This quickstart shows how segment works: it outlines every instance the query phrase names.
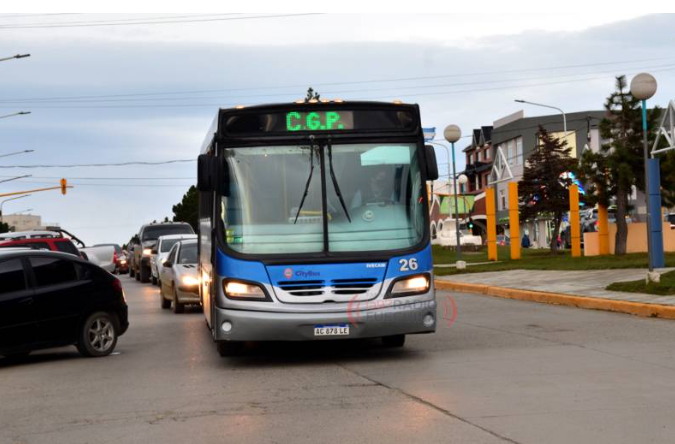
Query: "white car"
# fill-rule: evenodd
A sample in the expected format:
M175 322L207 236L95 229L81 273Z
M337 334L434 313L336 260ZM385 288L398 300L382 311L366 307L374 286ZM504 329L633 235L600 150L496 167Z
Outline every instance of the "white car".
M198 245L197 240L182 240L173 245L166 259L160 267L160 294L161 308L168 309L173 304L174 313L183 313L185 304L200 305L199 286L200 282L198 268Z
M457 238L454 221L450 220L446 220L443 225L442 229L437 234L437 244L444 246L449 246L454 247L457 243ZM460 229L460 246L473 245L479 246L482 245L482 239L480 236L474 235L469 231Z
M197 236L193 234L183 234L179 235L170 235L160 236L150 258L151 266L151 279L153 284L159 286L160 268L168 256L171 249L176 243L182 240L196 240Z

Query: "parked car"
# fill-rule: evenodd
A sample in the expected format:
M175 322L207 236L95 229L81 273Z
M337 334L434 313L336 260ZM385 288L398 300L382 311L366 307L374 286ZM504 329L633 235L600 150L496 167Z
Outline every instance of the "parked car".
M108 246L112 246L114 249L114 254L113 261L115 265L114 274L125 274L129 272L129 268L126 254L122 248L119 244L98 244L93 247Z
M670 228L674 230L675 230L675 213L670 213L666 215L666 219L670 224Z
M132 264L134 268L133 272L136 279L144 283L150 282L151 273L150 262L150 257L157 241L160 236L174 234L195 234L193 229L188 223L180 222L165 222L161 223L154 223L142 226L134 240L133 253L133 260Z
M437 234L437 244L444 246L456 246L457 242L457 237L454 221L445 221L441 229ZM482 244L482 239L480 236L474 235L468 230L462 230L460 225L460 246L474 245L478 246Z
M166 260L160 268L160 295L161 307L164 309L169 309L173 303L174 313L183 313L185 304L200 304L199 288L198 257L197 240L178 241L173 247L172 247Z
M64 237L62 233L53 231L26 231L22 232L13 232L0 234L0 248L7 248L22 247L40 250L58 251L71 254L76 256L85 258L72 241L68 238Z
M170 251L174 244L181 240L197 239L196 235L188 234L190 235L173 235L161 236L158 238L156 247L151 251L151 271L152 275L151 279L153 284L159 286L159 269L162 265L168 256Z
M83 356L98 357L108 355L115 349L118 339L128 328L128 310L120 281L108 272L95 265L70 254L47 251L39 251L22 248L0 249L0 351L0 355L7 357L18 357L27 355L34 350L74 344Z
M499 246L509 246L510 244L510 237L505 235L497 235L496 238L496 244Z

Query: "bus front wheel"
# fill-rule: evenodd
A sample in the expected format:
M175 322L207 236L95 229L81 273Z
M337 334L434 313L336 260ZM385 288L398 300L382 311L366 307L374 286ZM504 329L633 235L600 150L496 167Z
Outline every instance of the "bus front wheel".
M405 343L406 336L402 334L403 335L397 335L384 337L382 338L382 342L385 347L403 347Z
M218 352L221 357L226 357L239 356L243 354L245 346L244 342L220 341L216 343Z

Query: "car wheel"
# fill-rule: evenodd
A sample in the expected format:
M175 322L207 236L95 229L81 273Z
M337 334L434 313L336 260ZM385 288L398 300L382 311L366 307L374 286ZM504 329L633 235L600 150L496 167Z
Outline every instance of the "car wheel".
M109 355L115 348L118 338L115 318L108 313L104 312L97 312L90 315L83 324L81 328L77 348L82 355L89 357L100 357Z
M218 353L222 357L227 357L240 356L244 354L245 348L245 342L220 341L216 343Z
M162 286L160 280L160 294L161 308L164 309L170 309L171 307L171 300L167 299L163 293Z
M140 267L140 282L142 283L146 283L150 282L150 275L151 273L150 268L142 265Z
M158 285L158 281L156 277L152 276L151 279L151 281L152 285L156 286Z
M405 339L406 339L405 335L396 335L392 336L383 337L382 342L385 347L393 347L397 348L399 347L403 347L405 343Z
M134 278L135 276L134 268L132 267L130 267L129 270L129 276L130 278Z
M140 275L139 270L135 270L134 276L136 280L136 281L140 281Z
M173 310L175 314L185 313L184 312L185 305L179 302L177 292L174 285L173 290Z

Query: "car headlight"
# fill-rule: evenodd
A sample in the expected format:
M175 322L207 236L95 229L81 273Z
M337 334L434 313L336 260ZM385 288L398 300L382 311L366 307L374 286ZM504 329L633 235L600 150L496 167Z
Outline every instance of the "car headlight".
M415 275L403 278L395 281L389 293L388 297L400 297L426 293L430 287L430 279L428 274L422 274L420 275Z
M263 288L258 284L230 280L223 283L225 295L231 299L240 299L245 300L249 299L254 300L271 300Z
M152 249L150 248L144 248L142 254L145 256L150 256L152 253Z
M183 285L188 286L195 286L199 285L199 279L192 276L183 276L181 280Z

